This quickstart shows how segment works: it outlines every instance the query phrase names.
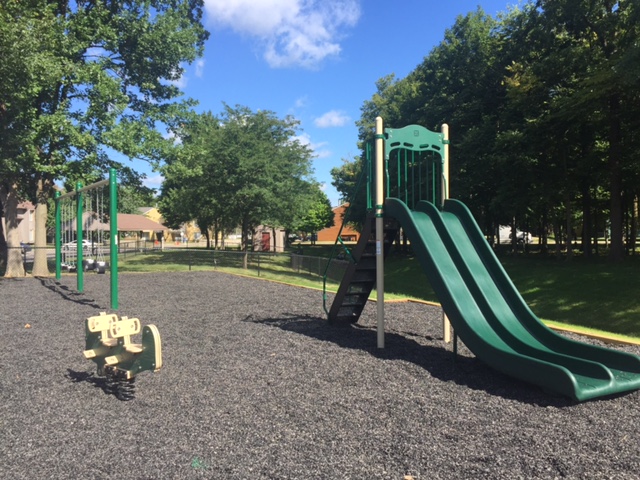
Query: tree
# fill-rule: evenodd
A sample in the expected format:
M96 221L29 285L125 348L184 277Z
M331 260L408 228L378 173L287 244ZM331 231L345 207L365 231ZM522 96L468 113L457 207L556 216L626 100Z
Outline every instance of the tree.
M25 196L36 203L36 248L46 244L47 201L55 181L117 166L125 168L108 158L108 148L113 149L133 158L159 162L173 146L172 141L164 138L160 128L175 129L189 114L193 101L175 101L181 93L172 82L182 76L182 62L191 62L201 54L208 34L201 24L203 2L199 0L84 0L73 2L66 0L9 0L0 4L0 43L11 62L3 67L8 70L17 67L17 74L0 81L1 121L4 127L0 150L4 187L12 195ZM34 275L47 275L46 250L37 248L35 252ZM11 204L3 204L6 216L11 216ZM12 41L22 35L25 41Z
M558 243L563 239L569 257L572 253L574 229L582 233L582 246L586 256L592 251L590 239L605 228L603 217L609 214L612 233L611 259L621 259L623 231L627 233L630 248L639 224L640 183L640 122L636 113L640 105L640 42L640 9L638 2L627 0L533 0L494 19L479 10L457 18L455 24L445 32L444 38L405 79L386 76L377 82L377 92L363 104L358 134L362 149L372 138L374 117L381 114L387 127L417 123L435 131L443 121L451 126L451 192L470 207L487 233L495 231L498 224L513 223L525 230L536 229L543 240L552 224ZM359 162L335 170L335 184L348 191L362 168ZM607 196L611 200L608 208L602 203Z
M299 220L293 230L312 234L312 238L320 230L334 226L334 215L330 201L324 192L318 186L310 196L307 206L306 212Z
M119 188L118 193L118 203L117 212L122 213L137 214L140 207L154 205L156 201L155 194L155 189L147 187L129 186L124 185Z
M59 70L54 68L48 45L54 40L55 20L44 12L38 12L27 7L23 8L18 1L8 1L0 3L0 49L2 56L0 67L0 207L6 222L6 229L0 242L0 257L5 261L5 276L21 276L25 274L19 248L17 209L18 203L27 196L31 180L31 173L28 162L24 169L24 158L35 154L33 147L34 133L31 127L38 115L31 100L39 93L39 89L53 84Z
M217 248L218 233L225 223L224 219L225 185L226 181L222 164L213 156L211 146L217 142L220 125L219 120L209 112L197 116L180 128L181 144L167 160L162 170L165 179L161 189L159 207L168 224L174 228L178 228L183 224L195 219L207 242L207 248L211 247L210 229L213 229L215 244Z
M595 118L600 121L606 133L604 140L608 145L607 157L610 177L609 184L611 203L610 213L611 235L610 258L615 261L621 261L624 255L623 236L623 202L625 162L629 162L632 152L625 150L625 122L630 122L636 115L633 109L640 81L623 73L623 67L629 65L629 59L636 55L638 47L640 10L636 2L627 0L614 1L608 0L538 0L536 4L549 24L553 24L566 39L559 48L581 49L588 60L586 67L572 72L576 79L575 90L565 103L565 112L570 112L576 118Z
M248 107L225 105L223 113L217 117L207 113L184 128L182 139L183 146L163 170L166 180L161 192L161 212L171 221L180 223L197 218L200 228L217 224L223 227L240 226L242 233L242 247L245 252L249 250L251 234L258 225L270 222L286 226L295 219L311 184L311 150L296 139L298 121L290 117L278 119L273 112L265 111L252 112Z
M433 131L438 130L443 123L449 124L452 138L450 153L452 158L450 180L457 198L465 199L474 198L470 205L474 213L490 214L492 196L496 190L497 176L490 174L495 170L496 158L496 139L500 130L499 114L504 102L505 90L502 80L504 76L500 54L502 46L500 38L496 35L497 21L479 10L458 17L454 25L445 32L445 37L405 79L397 79L392 75L381 78L376 84L377 92L363 105L361 118L358 123L361 148L373 139L373 128L376 116L382 116L386 127L403 127L410 124L419 124Z
M304 179L311 174L311 151L296 138L299 122L292 117L278 119L273 112L265 111L252 112L249 108L240 106L233 108L226 105L221 120L222 125L220 143L214 153L225 166L231 193L231 216L236 219L241 228L243 250L248 251L251 235L256 227L266 220L274 217L274 209L291 205L282 201L283 186L290 185L291 177ZM289 190L288 195L298 198L299 192ZM245 254L245 268L247 259Z

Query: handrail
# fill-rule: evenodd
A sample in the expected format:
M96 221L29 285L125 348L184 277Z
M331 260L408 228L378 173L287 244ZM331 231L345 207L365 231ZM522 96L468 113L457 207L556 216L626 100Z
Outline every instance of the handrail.
M366 153L363 167L361 171L354 191L352 195L352 201L350 201L343 217L343 220L335 242L328 259L323 276L323 308L326 314L329 315L329 311L326 304L327 298L326 283L329 269L332 261L336 255L339 242L344 249L351 262L355 263L356 261L351 252L344 243L341 237L343 229L348 222L349 216L354 202L362 186L364 178L369 177L369 165L371 162L370 155L371 151L370 144L366 144ZM370 197L369 182L366 182L367 186L367 195ZM367 208L370 208L371 199L367 197Z

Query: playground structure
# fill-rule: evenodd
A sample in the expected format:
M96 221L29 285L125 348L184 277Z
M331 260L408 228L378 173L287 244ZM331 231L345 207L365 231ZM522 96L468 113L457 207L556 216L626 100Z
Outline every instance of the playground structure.
M509 278L467 207L461 202L448 199L448 133L445 127L440 135L415 124L399 129L382 129L382 118L376 120L376 164L373 168L369 147L365 160L367 216L359 243L348 254L350 262L330 309L325 308L330 324L345 324L357 322L372 289L377 286L378 348L384 348L384 260L401 227L411 244L413 251L438 298L446 315L444 337L447 342L449 318L456 334L476 356L498 371L580 401L640 389L640 356L571 340L549 329L531 311Z
M96 363L98 376L106 376L107 382L107 390L115 395L118 399L126 401L134 398L135 382L136 375L144 371L150 370L156 373L162 366L162 356L160 335L156 325L146 325L142 330L142 337L140 345L132 343L131 336L140 333L140 319L123 317L119 321L117 315L101 312L100 315L87 318L85 328L85 345L84 356Z
M110 273L111 309L118 309L118 237L117 214L117 187L116 170L112 168L109 173L109 178L83 187L81 183L77 183L75 191L62 195L56 191L55 202L55 249L56 279L60 280L63 269L77 274L77 291L84 292L84 272L91 270L104 275L108 266ZM106 241L108 237L109 264L107 264L105 257Z

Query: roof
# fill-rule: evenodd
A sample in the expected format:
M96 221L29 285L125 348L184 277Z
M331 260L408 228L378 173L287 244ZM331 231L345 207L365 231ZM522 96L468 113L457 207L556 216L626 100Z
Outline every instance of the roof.
M142 215L130 214L126 214L118 213L118 231L165 231L169 229L163 225L148 218Z
M142 215L118 213L117 217L118 221L118 231L165 231L169 229L163 225L148 218ZM110 228L109 222L102 222L98 219L98 215L92 212L83 212L83 229L91 231L108 231ZM74 219L67 222L63 222L62 226L62 230L76 230L76 220Z

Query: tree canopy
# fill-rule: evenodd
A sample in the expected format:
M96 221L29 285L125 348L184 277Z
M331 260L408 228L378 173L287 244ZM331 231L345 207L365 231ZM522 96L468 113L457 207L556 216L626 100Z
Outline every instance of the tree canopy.
M194 219L207 239L211 229L215 237L239 225L242 231L242 244L245 251L249 248L251 235L254 229L261 224L290 229L306 211L307 199L313 192L311 150L297 139L298 121L291 117L279 118L272 112L261 110L255 112L244 106L231 107L225 104L223 113L217 116L209 112L199 116L184 126L180 134L181 145L162 170L165 178L161 193L160 209L169 222L175 225Z
M173 143L165 137L163 130L174 129L190 115L193 101L177 99L182 94L173 82L181 77L183 63L191 62L201 55L208 34L201 24L203 2L199 0L8 0L0 3L0 48L4 56L0 69L0 196L7 218L12 218L16 198L29 199L36 204L36 247L44 247L47 202L56 181L83 178L116 166L123 176L137 177L131 169L110 159L109 152L114 150L129 157L158 162L173 148ZM45 249L36 249L34 275L48 275ZM15 255L8 260L7 276L20 272L22 262ZM16 241L8 232L9 243Z
M374 118L380 114L388 127L396 128L415 123L436 131L443 122L451 128L451 192L469 205L488 235L494 233L500 224L517 224L521 229L536 232L545 246L548 231L554 233L559 250L562 240L570 255L573 235L581 235L585 256L598 250L592 239L610 230L610 256L614 261L623 258L625 246L632 250L637 231L640 169L639 153L640 123L636 114L640 100L640 79L638 63L640 56L640 8L637 2L626 0L536 0L492 18L480 9L457 18L442 40L406 78L384 77L377 82L377 92L364 103L358 124L361 146L373 137ZM334 170L334 184L348 187L361 168L359 159L353 166Z

